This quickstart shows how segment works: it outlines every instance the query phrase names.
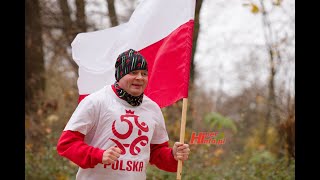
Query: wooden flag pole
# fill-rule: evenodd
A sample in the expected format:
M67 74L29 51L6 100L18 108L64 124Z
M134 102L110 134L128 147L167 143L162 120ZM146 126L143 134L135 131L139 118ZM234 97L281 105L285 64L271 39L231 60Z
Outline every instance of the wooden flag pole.
M186 119L187 107L187 103L188 99L187 98L183 98L182 116L181 119L180 136L180 143L184 143L185 133ZM177 176L177 180L181 180L182 172L182 161L180 160L178 160Z

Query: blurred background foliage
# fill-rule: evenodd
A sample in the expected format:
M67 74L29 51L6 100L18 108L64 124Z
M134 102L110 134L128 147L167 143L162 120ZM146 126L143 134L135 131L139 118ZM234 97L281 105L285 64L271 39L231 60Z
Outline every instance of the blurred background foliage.
M282 7L282 1L244 1L244 7L250 7L249 11L254 14L261 14L264 25L266 44L266 49L269 53L265 64L269 64L268 78L266 82L260 83L254 83L242 90L239 95L231 96L221 91L219 87L208 92L194 82L198 79L194 53L195 55L200 25L200 14L202 5L205 1L197 0L196 9L193 50L189 95L186 134L185 139L188 144L193 132L218 132L219 138L225 138L225 143L220 145L208 144L190 144L191 153L188 161L184 162L182 179L198 180L209 179L243 180L252 179L295 179L295 95L292 91L276 85L277 68L294 62L294 52L287 50L292 48L289 44L290 36L286 39L271 39L270 32L277 33L272 31L272 23L268 19L272 12L265 9L264 3L272 2L272 7ZM26 0L25 5L25 13L26 21L25 30L26 34L25 48L26 52L25 67L25 138L25 178L32 180L38 179L59 180L75 179L78 166L57 154L56 145L59 137L67 122L77 105L78 100L77 81L77 66L71 58L70 44L77 33L97 30L118 25L127 21L138 3L136 0L94 0L90 1L80 0L69 1L65 0ZM170 106L162 109L165 118L171 146L175 141L179 141L182 100ZM170 173L159 170L152 166L148 166L147 173L147 179L153 180L170 179L176 179L176 173ZM248 61L255 62L255 56L248 57ZM295 22L284 22L286 26Z

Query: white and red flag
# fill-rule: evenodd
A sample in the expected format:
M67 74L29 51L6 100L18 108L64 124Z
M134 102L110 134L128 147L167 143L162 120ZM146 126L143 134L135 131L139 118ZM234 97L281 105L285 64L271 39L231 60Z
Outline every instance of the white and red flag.
M194 23L195 0L143 0L138 5L128 22L111 28L97 31L78 34L72 43L72 56L79 67L78 90L79 90L80 100L87 95L96 91L107 84L113 84L115 81L115 62L118 55L123 52L129 49L133 49L138 51L144 56L148 63L149 81L145 94L154 101L162 108L170 105L183 98L188 98L188 90L192 49L192 39Z

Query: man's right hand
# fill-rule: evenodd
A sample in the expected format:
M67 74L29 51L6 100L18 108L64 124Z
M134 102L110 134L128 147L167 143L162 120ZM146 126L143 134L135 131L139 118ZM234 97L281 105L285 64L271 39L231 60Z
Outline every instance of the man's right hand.
M105 164L112 164L117 161L118 157L119 158L121 154L121 149L117 147L111 147L105 151L104 152L102 158L102 163Z

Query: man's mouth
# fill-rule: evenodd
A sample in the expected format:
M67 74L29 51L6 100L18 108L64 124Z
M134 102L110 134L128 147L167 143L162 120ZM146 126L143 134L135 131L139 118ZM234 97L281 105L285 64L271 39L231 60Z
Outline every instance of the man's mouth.
M132 84L132 86L137 87L141 87L142 85L143 84L139 85L141 84Z

